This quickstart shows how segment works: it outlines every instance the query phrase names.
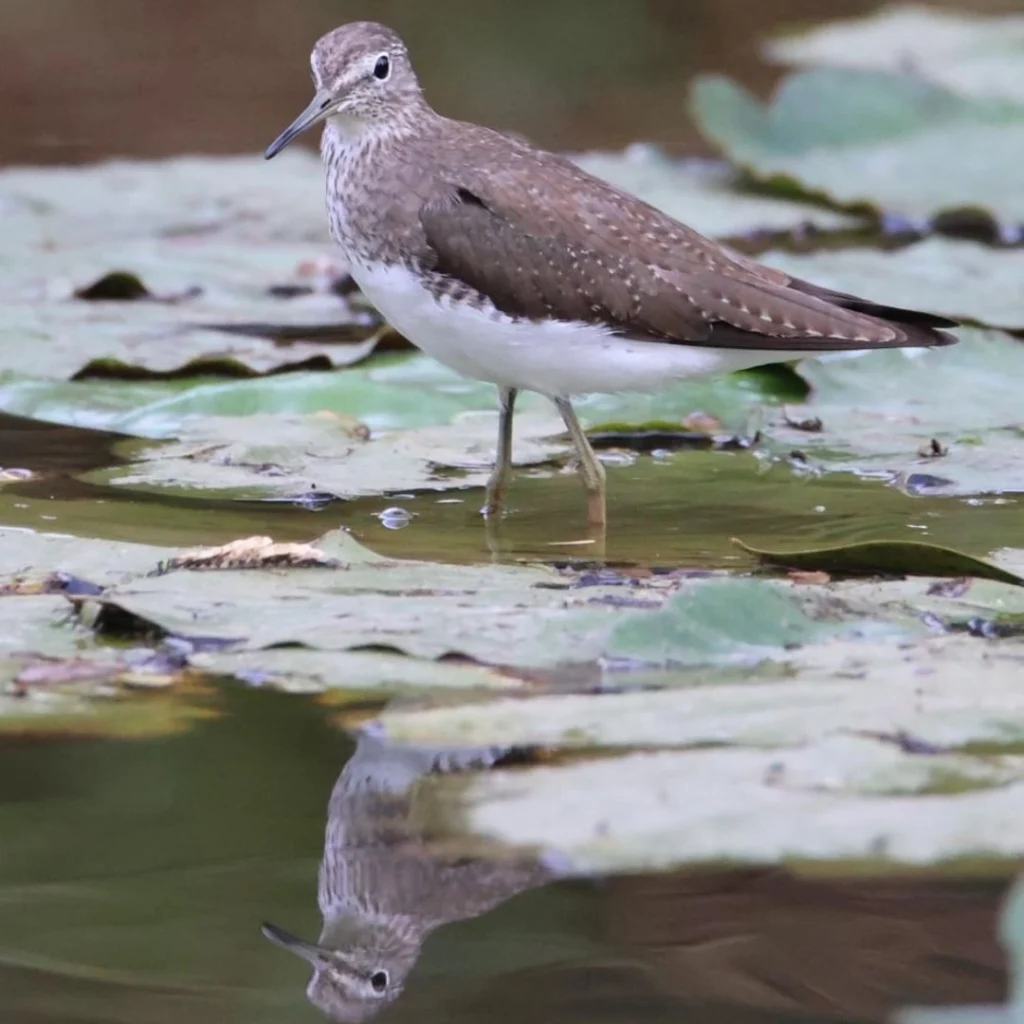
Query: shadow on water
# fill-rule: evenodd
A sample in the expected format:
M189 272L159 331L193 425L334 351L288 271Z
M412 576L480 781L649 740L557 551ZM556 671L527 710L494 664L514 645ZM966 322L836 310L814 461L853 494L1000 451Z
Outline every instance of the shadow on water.
M746 568L752 563L730 543L737 536L754 545L803 547L875 539L930 540L983 556L998 546L1016 544L1019 537L1019 503L1015 495L966 499L907 494L878 480L863 480L849 473L812 477L784 462L768 462L749 452L680 451L663 458L640 454L625 465L609 467L609 531L607 558L617 562L703 568ZM31 470L33 478L9 482L0 489L0 525L167 546L215 545L255 534L270 534L278 541L310 541L336 527L346 527L363 543L386 556L465 562L492 559L479 509L483 495L477 488L328 502L318 509L300 501L232 501L87 484L75 475L118 462L110 450L120 435L40 423L0 414L4 466ZM519 469L510 494L511 511L501 530L502 558L559 561L587 558L581 485L574 471ZM397 506L411 514L407 521L380 515Z
M555 880L554 865L508 851L487 856L431 829L421 794L458 772L523 771L523 751L401 751L364 736L354 748L313 704L285 696L228 687L218 693L216 713L189 732L153 742L4 740L0 745L0 815L5 843L0 869L0 983L5 1024L55 1024L71 1020L155 1024L315 1020L306 993L336 1021L380 1019L429 1021L566 1020L881 1021L903 1004L1001 1002L1006 984L995 919L1006 884L1002 878L811 879L772 870ZM303 945L316 970L274 948L259 935L263 919L313 937L329 955Z

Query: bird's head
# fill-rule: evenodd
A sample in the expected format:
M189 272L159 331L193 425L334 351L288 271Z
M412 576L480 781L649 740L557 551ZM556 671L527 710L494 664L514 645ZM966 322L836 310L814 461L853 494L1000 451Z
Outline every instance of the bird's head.
M357 135L368 130L386 128L398 124L422 103L422 93L404 44L396 33L382 25L372 22L356 22L339 27L321 38L314 47L311 58L311 69L316 93L310 104L268 148L265 155L269 160L299 135L329 118L347 135Z

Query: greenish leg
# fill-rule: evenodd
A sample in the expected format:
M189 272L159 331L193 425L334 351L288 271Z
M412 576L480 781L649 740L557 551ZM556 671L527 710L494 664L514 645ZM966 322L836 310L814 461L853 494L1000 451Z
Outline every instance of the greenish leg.
M483 514L488 518L501 516L512 466L513 413L518 391L510 388L499 388L499 404L500 410L498 444L495 465L486 487L486 498Z
M606 503L606 475L604 466L597 458L573 409L568 398L555 398L554 402L568 430L580 461L580 473L587 496L588 524L603 529L607 522Z

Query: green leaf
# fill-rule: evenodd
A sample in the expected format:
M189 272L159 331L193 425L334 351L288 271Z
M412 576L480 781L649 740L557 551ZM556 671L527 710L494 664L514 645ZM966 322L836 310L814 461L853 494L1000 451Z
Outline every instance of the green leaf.
M783 568L844 574L875 575L893 574L938 577L976 577L1024 587L1024 579L998 567L952 549L931 544L902 541L875 541L792 551L767 550L754 548L735 538L732 543L766 564Z
M796 186L798 194L822 197L843 207L865 207L915 218L930 218L943 211L971 208L987 211L998 220L1011 223L1024 220L1024 199L1012 170L1024 155L1024 108L1007 101L961 97L914 75L827 68L796 72L786 78L767 108L736 84L720 76L703 76L696 81L690 107L703 133L733 162L763 181Z
M661 610L632 615L616 625L609 637L605 652L610 656L630 659L649 665L707 664L724 659L728 662L752 662L781 655L790 645L822 641L853 629L849 623L824 623L816 620L790 596L763 582L746 580L722 580L685 588Z

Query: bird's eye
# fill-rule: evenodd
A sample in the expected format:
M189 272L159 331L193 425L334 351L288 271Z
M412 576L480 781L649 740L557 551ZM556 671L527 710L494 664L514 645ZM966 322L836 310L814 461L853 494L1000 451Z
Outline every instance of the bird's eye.
M385 80L389 77L391 66L389 58L385 53L377 58L373 71L374 77L381 81Z
M374 973L370 979L370 983L375 993L379 994L384 992L388 985L388 976L387 972L382 970Z

